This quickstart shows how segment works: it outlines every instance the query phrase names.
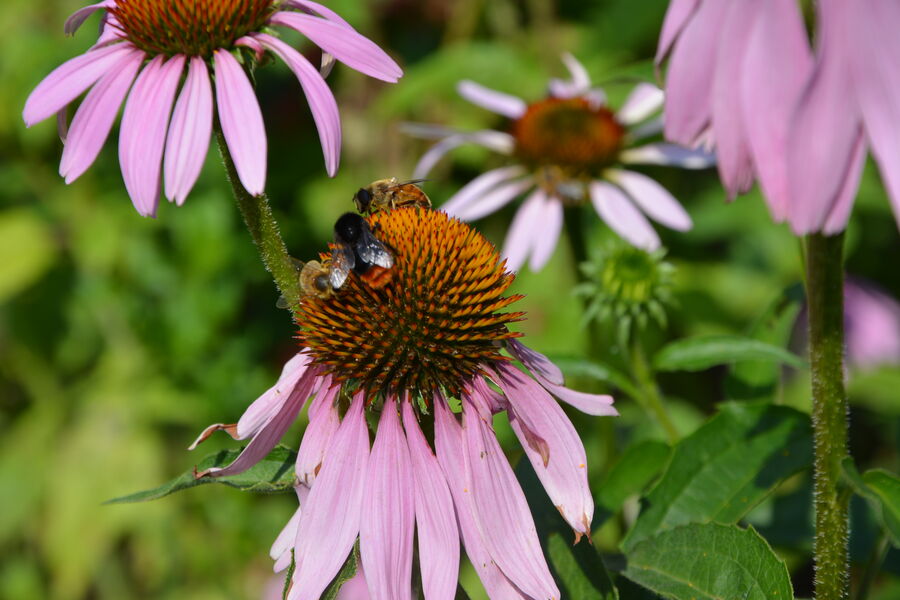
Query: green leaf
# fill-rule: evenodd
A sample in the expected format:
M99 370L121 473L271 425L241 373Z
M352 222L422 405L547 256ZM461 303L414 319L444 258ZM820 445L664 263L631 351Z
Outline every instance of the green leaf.
M661 533L638 544L627 555L627 567L623 574L630 579L660 594L680 600L791 600L793 593L787 569L783 561L778 558L767 543L752 527L746 530L735 526L710 523L687 525Z
M3 267L0 271L0 302L4 301L36 282L55 261L56 249L49 227L46 222L29 209L13 209L4 211L0 216L0 263Z
M670 454L670 447L666 443L655 440L647 440L628 447L611 469L599 487L596 500L598 504L611 512L615 512L619 510L626 499L642 492L647 485L665 466Z
M196 467L182 474L159 487L108 500L106 504L141 502L161 498L175 492L204 484L217 483L228 485L246 491L269 493L282 492L292 490L295 478L294 467L296 452L280 444L258 463L243 473L226 477L211 477L195 478L194 473L214 467L222 467L228 465L240 454L240 450L223 450L215 454L206 456Z
M781 363L801 368L806 364L800 357L780 347L757 340L736 336L702 336L678 340L663 347L654 358L654 365L657 370L666 371L699 371L718 365L746 361L763 361Z
M900 548L900 477L882 469L871 469L860 476L851 457L846 457L842 462L842 468L844 476L856 493L867 500L873 510L880 520L894 546Z
M601 557L596 548L584 539L573 545L573 532L550 501L531 465L528 460L520 460L516 468L516 475L523 488L535 521L537 532L550 568L555 580L559 586L562 598L575 598L587 600L618 600L618 595Z
M784 479L811 464L812 435L808 415L787 407L757 402L753 403L726 403L720 406L720 412L692 434L677 444L665 473L647 496L644 508L621 546L628 551L644 539L683 524L714 521L724 523L735 523L770 493Z
M321 596L322 600L335 600L342 586L348 581L356 575L359 564L359 541L357 540L350 554L341 569L326 589Z

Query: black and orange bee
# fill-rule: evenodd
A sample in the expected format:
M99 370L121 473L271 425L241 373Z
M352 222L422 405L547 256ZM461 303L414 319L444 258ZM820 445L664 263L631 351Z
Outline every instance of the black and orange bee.
M416 206L424 208L431 208L432 204L427 195L416 185L425 180L413 180L401 182L394 177L375 181L365 187L359 189L354 196L353 200L359 212L363 214L371 214L381 210L392 209L409 206Z
M331 262L329 272L329 282L334 290L341 288L352 270L368 285L374 288L383 287L390 279L390 270L394 263L393 256L386 246L375 237L365 219L358 214L346 213L335 222Z

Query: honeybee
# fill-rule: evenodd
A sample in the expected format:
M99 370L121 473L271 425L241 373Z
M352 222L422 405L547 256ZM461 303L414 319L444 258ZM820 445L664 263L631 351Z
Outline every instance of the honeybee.
M346 213L337 220L334 229L335 242L332 248L332 256L328 279L332 288L336 290L343 286L350 272L354 272L371 287L380 288L390 280L390 270L394 263L392 254L383 243L374 236L368 224L359 214Z
M427 195L415 184L423 182L423 179L400 182L395 177L375 181L365 187L359 189L354 196L353 200L359 212L363 214L371 214L380 210L391 209L408 206L416 206L424 208L431 208L431 202Z
M308 262L303 265L300 271L299 279L301 290L304 294L314 296L322 299L330 297L333 293L334 289L331 284L330 277L331 270L328 259L323 263L314 260Z

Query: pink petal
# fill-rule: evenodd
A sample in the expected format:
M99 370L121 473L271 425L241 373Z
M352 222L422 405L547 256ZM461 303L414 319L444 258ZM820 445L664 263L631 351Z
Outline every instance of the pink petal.
M716 146L717 164L721 179L730 199L751 189L754 182L754 168L741 114L746 110L756 110L741 105L740 84L741 68L751 29L754 24L759 2L740 2L734 4L725 19L715 60L712 108L712 119Z
M871 368L886 364L900 364L900 304L893 298L872 286L849 277L844 287L844 317L847 345L847 357L852 366L863 368Z
M607 223L612 230L634 246L650 251L657 249L661 243L658 236L644 216L631 202L619 188L606 182L594 181L589 186L591 200L600 217Z
M155 216L160 193L160 171L165 140L176 89L184 67L185 57L179 54L167 61L160 54L145 67L136 80L126 103L120 128L119 145L119 160L125 185L136 209L143 216Z
M543 225L541 221L543 214L543 208L546 201L546 194L538 187L525 201L516 213L510 226L509 231L505 240L502 254L506 257L506 269L516 272L524 263L528 255L532 250L538 237L543 234Z
M410 454L396 410L396 398L388 398L385 402L369 461L366 485L366 501L363 506L360 528L360 550L369 590L373 598L383 600L402 600L411 598L411 579L415 509L414 483Z
M265 187L267 154L266 135L261 112L252 87L241 66L231 54L225 50L219 49L214 54L216 102L221 127L241 182L247 192L253 195L261 195Z
M641 209L644 213L656 221L672 229L679 231L688 231L692 226L692 220L681 204L661 185L650 177L636 172L621 170L611 170L610 178L623 188L628 195Z
M527 108L525 101L520 98L485 87L471 80L462 80L457 85L457 92L466 100L487 110L515 120L520 117L526 112Z
M310 362L310 355L298 353L285 364L277 382L252 403L242 415L237 425L237 439L245 439L255 434L281 410L288 397L293 391L301 377L305 373Z
M64 33L67 35L73 35L77 30L94 12L115 6L114 1L108 0L83 7L69 16L64 25Z
M316 600L340 569L353 546L360 528L360 521L363 504L369 452L368 430L364 418L364 398L362 393L357 393L331 445L315 483L307 499L299 523L294 555L296 564L289 600Z
M894 210L895 217L900 227L900 124L900 72L897 62L900 45L896 31L900 20L900 7L893 1L872 0L849 12L847 25L851 41L845 51L851 52L849 59L852 72L852 86L856 92L866 133Z
M673 43L688 21L694 12L699 0L671 0L666 13L662 27L658 47L655 58L655 64L660 64L668 53Z
M564 81L553 78L550 82L550 94L555 97L560 98L570 98L587 94L590 90L590 78L588 73L582 63L569 53L563 53L561 59L568 70L571 78L569 81ZM601 94L594 99L598 106L602 106L605 102L605 94L600 90L594 90ZM524 113L523 111L517 117Z
M553 504L576 533L576 543L582 534L590 537L590 527L594 506L587 479L586 456L582 442L570 421L561 408L539 384L511 365L500 363L496 369L499 376L496 382L504 392L509 402L510 424L516 434ZM538 435L546 444L547 457L527 441Z
M516 165L490 170L478 176L464 186L441 206L441 210L451 215L466 214L468 210L479 205L484 195L497 186L525 174L525 170L521 166Z
M510 154L514 147L514 139L507 133L489 130L466 133L460 133L448 136L430 148L420 159L413 172L413 178L424 178L445 154L456 147L469 143L480 145L504 154Z
M663 91L655 85L647 83L639 83L631 92L623 105L616 113L616 118L621 124L629 125L637 123L646 119L663 106L665 95Z
M839 9L827 10L829 6L842 7L840 3L832 4L824 0L820 5L820 41L819 60L792 114L787 135L787 171L790 175L788 217L795 233L802 234L821 230L852 170L855 146L861 127L858 108L854 98L847 57L851 50L842 25L844 18Z
M296 539L297 529L302 511L299 505L293 515L274 541L269 552L270 557L275 561L274 572L278 573L288 567L291 561L291 550Z
M558 599L560 594L545 561L531 514L524 495L490 425L481 418L464 396L464 415L463 436L467 481L471 494L475 516L485 544L491 556L509 580L526 594L538 599Z
M403 403L403 420L412 468L415 497L415 511L420 567L425 600L451 600L455 597L459 566L459 535L452 500L446 480L434 455L417 422L410 403L407 398ZM435 397L435 403L443 402L443 398Z
M460 533L468 558L475 569L490 598L498 598L506 600L527 600L525 596L511 583L494 561L484 541L475 519L475 513L470 489L466 480L464 452L461 428L444 402L436 402L435 407L435 443L438 461L446 478L456 510Z
M165 195L170 200L174 200L180 207L194 185L199 175L207 154L212 130L213 105L212 90L206 65L202 58L191 57L185 84L176 103L168 133L164 163Z
M503 183L481 195L478 202L470 204L468 208L451 212L444 206L443 210L449 214L465 221L471 221L479 219L498 210L534 186L534 182L530 177Z
M295 470L299 482L311 488L324 460L327 448L340 425L339 415L335 404L335 400L340 390L340 386L331 386L324 383L309 409L309 422L304 432L297 454Z
M255 37L267 48L284 60L296 75L302 87L318 130L326 165L326 172L333 177L337 171L340 158L341 140L341 124L337 104L333 95L321 75L304 57L291 47L278 39L266 34L260 34Z
M700 149L690 149L677 145L660 142L623 150L620 154L620 161L627 164L645 164L673 166L685 169L705 169L716 165L716 154Z
M539 271L551 257L556 247L563 226L563 209L562 202L557 198L544 195L541 220L543 228L543 234L535 239L529 263L530 269L534 271Z
M544 355L526 346L514 338L506 341L506 346L510 353L519 361L531 372L541 377L545 380L561 386L564 382L562 371L551 361Z
M403 74L402 69L376 44L346 25L318 17L304 14L281 11L275 13L270 19L270 23L289 27L300 32L322 49L350 67L374 78L389 82L396 82Z
M827 217L822 230L827 235L833 235L845 229L847 225L852 207L856 197L861 177L866 160L866 148L861 131L854 144L854 148L842 187L838 192L834 205Z
M283 3L284 6L296 8L325 18L351 28L350 24L334 11L320 3L309 0L288 0Z
M695 146L698 138L711 119L714 63L710 58L716 56L720 33L728 9L733 3L722 1L709 1L701 3L691 18L684 26L674 45L666 78L665 135L667 139L687 146Z
M259 429L248 444L234 461L225 467L221 468L217 467L211 468L196 474L197 479L204 476L222 477L242 473L256 464L268 454L281 439L296 419L313 390L314 386L319 378L315 371L307 370L276 413Z
M66 142L60 164L60 175L65 178L66 183L71 183L87 170L96 158L107 138L124 99L144 58L144 53L135 49L126 53L90 90L76 112L66 137Z
M89 51L66 62L59 66L40 82L27 98L23 113L23 119L28 127L53 115L76 98L134 50L132 44L116 44Z

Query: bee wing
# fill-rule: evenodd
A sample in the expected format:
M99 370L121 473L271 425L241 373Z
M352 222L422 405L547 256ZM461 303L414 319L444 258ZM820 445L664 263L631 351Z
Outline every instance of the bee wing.
M333 249L331 267L329 274L329 281L333 289L339 289L343 285L352 269L355 265L355 258L353 250L349 246L343 245L339 245Z
M398 182L392 185L391 188L395 188L410 184L417 185L421 183L429 181L428 179L412 179Z
M393 258L391 254L381 241L374 237L370 230L367 228L362 231L359 239L356 244L356 250L363 261L369 264L376 265L385 268L391 268L393 265Z

